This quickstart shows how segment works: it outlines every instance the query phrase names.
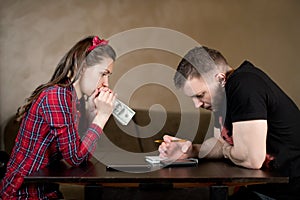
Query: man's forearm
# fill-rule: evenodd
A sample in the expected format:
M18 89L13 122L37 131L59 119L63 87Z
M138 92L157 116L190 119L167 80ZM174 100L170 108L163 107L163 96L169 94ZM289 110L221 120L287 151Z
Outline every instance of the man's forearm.
M225 143L227 144L224 144L222 150L223 148L223 153L224 157L230 159L234 164L238 165L242 165L243 163L243 161L241 160L239 160L233 157L231 153L233 146L229 144Z
M223 145L217 138L213 137L206 140L201 144L194 144L193 147L193 157L205 158L218 159L222 158L223 156L223 152L222 147Z

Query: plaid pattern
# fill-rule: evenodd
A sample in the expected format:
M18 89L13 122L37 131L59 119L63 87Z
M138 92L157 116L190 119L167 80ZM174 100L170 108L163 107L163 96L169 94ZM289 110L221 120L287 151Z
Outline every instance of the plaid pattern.
M5 176L0 184L0 199L39 199L60 198L58 194L58 190L44 185L23 185L24 177L25 176L46 167L50 162L63 158L73 166L77 166L88 159L96 147L96 143L102 133L102 129L95 124L91 124L86 133L81 139L78 133L79 113L76 107L79 103L73 86L67 87L54 86L45 89L33 103L31 107L24 117L22 121L8 165L7 171Z

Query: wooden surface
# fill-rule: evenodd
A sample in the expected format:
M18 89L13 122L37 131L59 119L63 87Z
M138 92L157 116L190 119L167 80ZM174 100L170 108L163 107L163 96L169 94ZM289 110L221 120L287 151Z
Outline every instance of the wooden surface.
M79 167L72 167L63 161L25 177L25 181L40 181L67 182L87 184L94 183L155 183L166 182L182 184L186 183L208 185L242 185L262 183L284 183L288 182L288 177L281 176L279 173L260 170L253 170L235 166L229 162L223 161L216 161L200 160L198 166L199 167L187 167L163 168L156 166L147 170L131 169L125 172L121 171L107 171L106 166L96 159L93 159L86 164ZM140 164L147 164L145 162Z
M80 167L72 167L63 161L57 163L47 168L41 170L25 177L25 182L49 182L66 183L81 184L85 185L84 195L86 199L97 199L105 194L105 188L114 187L125 188L132 187L136 187L139 193L141 188L147 188L147 190L155 188L159 188L160 191L165 189L169 192L168 196L172 194L176 196L177 188L194 188L209 187L209 200L228 200L228 186L238 186L254 184L275 183L286 183L289 181L288 177L281 176L279 173L260 170L254 170L238 167L225 160L215 161L217 160L200 160L197 167L185 167L163 168L157 165L150 168L127 168L127 171L108 171L106 166L111 164L120 165L128 165L147 164L144 160L142 156L127 157L123 155L115 157L109 154L106 159L102 156L101 162L95 158ZM144 199L144 195L141 199Z

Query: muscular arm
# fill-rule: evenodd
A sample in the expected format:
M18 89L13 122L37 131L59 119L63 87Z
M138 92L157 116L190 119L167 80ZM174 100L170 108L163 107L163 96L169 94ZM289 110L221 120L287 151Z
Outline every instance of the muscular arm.
M267 120L252 120L248 121L238 122L233 123L233 137L234 147L226 143L223 147L223 153L225 157L230 159L234 164L248 168L258 169L261 168L266 156L266 148L267 126Z
M188 152L188 157L211 158L209 159L219 159L223 157L223 149L222 151L223 144L219 139L215 137L211 137L203 142L202 144L193 144L191 149L192 150Z

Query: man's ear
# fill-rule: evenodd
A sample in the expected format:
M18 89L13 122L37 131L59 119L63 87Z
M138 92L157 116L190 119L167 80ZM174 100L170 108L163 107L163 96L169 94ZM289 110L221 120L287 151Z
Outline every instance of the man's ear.
M221 87L224 87L226 82L226 75L223 73L219 73L215 75L216 80L220 83Z

